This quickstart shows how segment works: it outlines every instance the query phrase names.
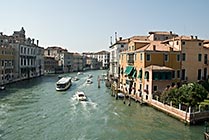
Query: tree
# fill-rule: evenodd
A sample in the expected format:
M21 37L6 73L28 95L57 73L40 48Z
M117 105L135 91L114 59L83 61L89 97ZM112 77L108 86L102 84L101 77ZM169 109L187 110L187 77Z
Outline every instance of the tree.
M201 85L197 83L188 83L190 84L186 84L182 85L179 89L176 88L168 90L163 92L161 96L161 101L166 102L164 103L169 103L171 100L176 106L180 103L182 103L188 106L192 106L192 107L197 105L198 103L202 101L206 98L207 98L208 93L206 89Z

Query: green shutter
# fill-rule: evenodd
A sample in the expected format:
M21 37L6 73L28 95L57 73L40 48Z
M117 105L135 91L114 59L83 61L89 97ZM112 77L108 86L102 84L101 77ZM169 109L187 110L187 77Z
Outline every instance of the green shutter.
M142 69L139 70L138 78L141 79L142 79Z
M149 79L149 71L148 73L146 70L144 79Z

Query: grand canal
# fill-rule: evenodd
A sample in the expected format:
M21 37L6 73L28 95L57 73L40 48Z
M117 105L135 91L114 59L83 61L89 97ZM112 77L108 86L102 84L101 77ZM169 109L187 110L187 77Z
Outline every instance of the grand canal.
M186 126L182 123L148 106L142 106L139 104L132 101L131 107L119 100L115 100L110 94L110 90L106 88L104 82L101 82L101 88L97 88L97 76L105 71L89 71L79 76L80 80L73 83L70 89L64 92L57 92L55 89L55 83L58 79L57 75L49 75L38 78L20 82L14 84L8 85L6 91L0 91L0 140L203 140L204 125L190 126ZM77 90L83 90L89 98L89 101L85 102L78 102L72 97ZM89 73L93 74L93 85L86 85L85 81ZM77 73L71 73L72 78Z

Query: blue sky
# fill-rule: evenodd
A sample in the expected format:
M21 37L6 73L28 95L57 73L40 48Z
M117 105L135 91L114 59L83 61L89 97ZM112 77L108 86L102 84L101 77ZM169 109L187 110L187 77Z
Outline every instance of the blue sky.
M1 9L0 16L0 32L9 35L13 34L13 31L20 30L23 26L26 31L26 36L32 38L39 39L40 45L45 48L49 46L60 46L68 49L69 52L96 52L102 50L109 50L110 40L110 36L114 36L115 31L116 33L124 38L130 37L134 35L148 35L148 31L172 31L180 35L192 35L197 36L202 39L209 39L209 0L10 0L12 1L5 0L1 0L0 9Z

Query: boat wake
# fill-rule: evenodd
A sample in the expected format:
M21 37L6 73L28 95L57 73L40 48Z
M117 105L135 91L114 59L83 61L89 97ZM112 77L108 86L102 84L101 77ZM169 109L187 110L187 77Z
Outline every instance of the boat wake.
M77 110L81 108L82 108L87 111L89 111L93 109L93 110L96 109L97 109L97 103L93 102L89 97L87 101L78 101L75 95L73 95L70 99L71 106L73 110Z

